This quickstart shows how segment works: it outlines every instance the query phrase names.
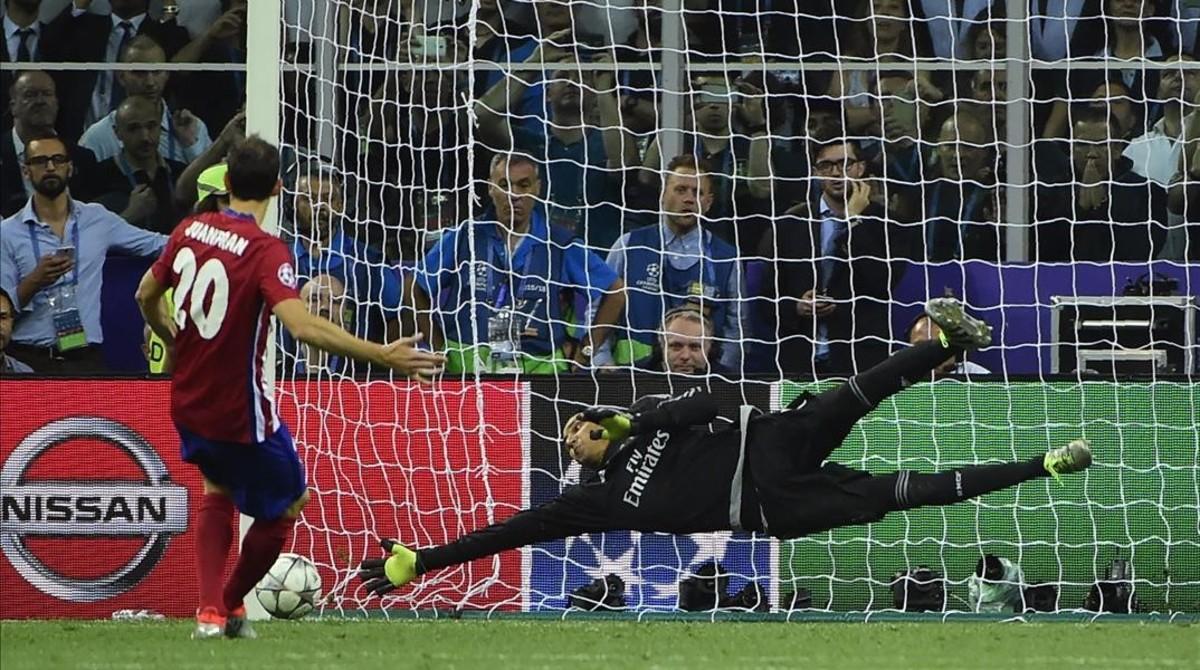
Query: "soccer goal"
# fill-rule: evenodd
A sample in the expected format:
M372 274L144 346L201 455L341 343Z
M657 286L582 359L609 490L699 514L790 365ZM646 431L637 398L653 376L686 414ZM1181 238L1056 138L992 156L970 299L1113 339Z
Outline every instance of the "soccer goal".
M926 607L935 612L975 611L970 581L986 554L1020 567L1021 578L1004 578L1047 612L1198 612L1200 608L1200 393L1196 373L1200 244L1190 204L1200 70L1189 56L1198 18L1192 14L1145 17L1145 51L1124 53L1137 20L1107 11L1094 17L1031 16L1028 2L972 3L974 17L914 14L914 9L963 3L640 0L504 2L329 1L297 14L278 1L251 4L281 30L281 48L250 45L249 125L282 144L288 156L278 229L310 254L298 267L310 304L360 334L380 339L422 328L453 355L444 379L423 389L276 342L281 411L293 426L314 495L287 550L313 558L327 590L322 613L565 612L576 590L615 574L623 583L622 609L636 613L678 611L714 567L733 610L848 612L918 609L900 577L925 567L942 596ZM1043 479L953 507L897 513L882 522L783 542L736 532L682 536L620 532L552 542L438 572L383 600L366 596L353 572L385 536L418 546L442 542L548 500L582 476L560 451L557 432L575 410L703 384L719 395L728 417L742 404L781 410L801 391L821 389L930 333L919 318L925 299L952 293L995 329L994 345L886 402L858 427L833 459L872 472L939 469L1031 456L1080 436L1093 442L1097 465L1063 485ZM693 156L712 178L698 198L700 241L622 236L662 225L680 210L663 187L676 156ZM522 266L491 251L485 227L529 202L548 232ZM670 357L661 318L677 304L694 304L709 318L695 338L716 344L699 367ZM620 294L638 318L591 351L581 350L605 314L603 299ZM617 286L593 265L564 275L566 248L582 244L602 265L623 244ZM851 198L828 183L868 186L861 222L839 230ZM523 322L518 307L539 280L551 293ZM540 185L512 181L515 154L534 162ZM673 282L698 263L701 281Z

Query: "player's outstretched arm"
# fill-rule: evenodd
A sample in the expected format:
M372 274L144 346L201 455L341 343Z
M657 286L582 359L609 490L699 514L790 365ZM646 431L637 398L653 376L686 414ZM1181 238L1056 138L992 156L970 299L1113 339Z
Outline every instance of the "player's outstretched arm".
M168 345L174 343L175 329L163 299L166 291L169 287L160 283L149 269L143 276L135 294L135 299L146 322L154 333Z
M364 560L361 565L359 575L368 590L381 595L408 583L420 575L535 543L574 536L585 533L617 529L610 522L606 507L607 489L600 487L577 487L568 489L559 497L541 506L520 512L506 520L466 534L447 544L415 551L392 540L382 540L386 558Z
M429 383L432 377L440 372L445 360L443 356L416 349L414 345L421 339L421 335L403 338L385 345L370 342L356 337L330 321L310 313L299 299L287 299L276 304L273 311L290 333L299 340L333 354L347 356L386 367L422 383Z

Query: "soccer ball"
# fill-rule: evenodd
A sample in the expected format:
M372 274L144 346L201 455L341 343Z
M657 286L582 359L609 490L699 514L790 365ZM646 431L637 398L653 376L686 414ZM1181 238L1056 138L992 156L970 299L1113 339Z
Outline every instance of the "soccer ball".
M255 596L264 608L272 617L284 619L298 619L312 611L321 595L321 579L316 567L308 558L294 553L285 553L280 555L267 573L254 588Z

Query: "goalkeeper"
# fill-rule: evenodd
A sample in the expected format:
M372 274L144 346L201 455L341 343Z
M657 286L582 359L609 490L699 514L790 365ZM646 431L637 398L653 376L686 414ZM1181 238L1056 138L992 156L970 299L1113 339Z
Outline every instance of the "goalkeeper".
M889 512L929 505L950 505L1035 478L1079 471L1091 464L1088 442L1081 439L1027 461L973 466L933 475L902 471L880 477L825 461L858 421L883 400L913 382L924 379L949 356L989 344L991 327L967 314L956 300L943 298L930 301L925 310L942 331L941 338L910 347L838 387L817 396L804 395L783 412L767 414L743 406L738 426L711 431L704 427L718 415L713 397L697 388L672 398L642 398L625 413L595 407L572 417L564 428L564 447L572 459L599 472L599 477L565 490L557 499L443 545L415 551L394 541L382 541L388 558L363 561L360 574L368 590L383 595L423 574L528 544L591 532L615 530L680 533L731 530L757 531L788 539L834 528L877 521Z

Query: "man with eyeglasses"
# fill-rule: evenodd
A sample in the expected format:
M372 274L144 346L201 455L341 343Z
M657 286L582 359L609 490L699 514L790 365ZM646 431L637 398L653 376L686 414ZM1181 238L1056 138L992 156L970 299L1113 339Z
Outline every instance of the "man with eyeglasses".
M17 316L10 350L39 372L91 373L104 371L103 336L100 319L100 305L105 257L112 248L129 254L150 257L158 256L167 237L135 228L100 205L78 202L71 197L67 185L74 169L67 144L58 137L47 135L32 138L26 144L23 172L35 190L23 210L0 222L0 286L12 297Z
M779 342L778 369L792 379L820 373L843 374L864 370L888 357L890 346L890 292L903 275L906 246L901 228L887 219L883 207L873 200L880 190L871 186L857 143L833 132L832 139L816 144L811 162L820 187L819 198L792 208L762 240L758 255L774 262L763 285L766 298L772 302Z

